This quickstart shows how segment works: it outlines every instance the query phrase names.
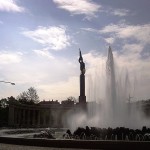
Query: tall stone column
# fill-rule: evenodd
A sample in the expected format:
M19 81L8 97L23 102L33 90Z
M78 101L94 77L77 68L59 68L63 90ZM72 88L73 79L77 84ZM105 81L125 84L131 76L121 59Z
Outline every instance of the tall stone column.
M34 109L33 108L32 116L33 114L32 120L33 118L32 125L35 126L36 125L35 122L36 117L35 119L35 117L36 113Z
M18 124L17 123L17 108L15 106L14 111L14 125Z
M37 123L38 121L38 127L40 127L40 111L39 109L37 114L38 114L37 120L38 118Z
M10 104L9 107L9 124L10 126L14 126L15 120L14 115L15 117L14 111L15 107L14 109L14 105Z
M21 109L18 108L18 124L20 127L21 121Z
M82 74L80 76L80 90L79 103L81 104L85 104L86 102L85 89L85 76L86 75Z
M46 127L46 110L43 110L43 126Z
M27 124L29 128L30 124L30 109L28 109L27 113L28 111L27 116Z
M52 119L51 114L51 110L49 110L49 126L50 128L52 123L51 122L51 117Z
M17 108L17 123L19 126L20 122L20 117L21 119L20 114L20 110L21 109Z
M23 110L23 116L22 121L23 119L22 123L24 127L25 125L25 114L26 110L24 108Z

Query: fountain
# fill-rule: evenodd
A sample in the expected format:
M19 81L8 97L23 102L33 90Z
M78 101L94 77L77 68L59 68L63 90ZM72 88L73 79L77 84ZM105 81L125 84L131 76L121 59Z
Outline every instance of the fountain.
M101 70L101 72L96 72L93 78L92 76L93 74L89 77L88 82L89 80L89 85L87 95L88 102L87 102L88 109L88 113L86 114L81 112L77 112L72 116L67 119L71 122L74 122L73 126L68 127L73 131L78 127L85 127L86 125L90 126L107 128L108 127L113 127L111 128L119 127L138 128L142 128L142 126L147 125L149 121L143 118L142 113L134 106L130 103L131 95L130 97L131 91L131 83L132 85L128 71L120 73L119 72L114 61L113 53L112 52L111 47L109 47L108 52L107 60L106 61L105 70ZM101 96L101 89L102 89L103 93L105 90L105 97L102 102L100 98ZM100 86L101 86L101 82L105 83L103 90ZM89 102L89 99L93 100ZM105 75L103 76L101 78L101 75Z
M127 95L129 94L127 89L129 88L128 84L127 84L129 81L128 73L124 79L123 76L117 76L115 69L116 69L115 66L113 55L111 48L110 46L108 50L108 55L106 63L106 94L105 110L106 117L108 121L107 123L112 126L128 126L128 122L129 123L127 120L130 116L129 112L128 114L128 109L126 101L127 101Z
M131 89L131 84L133 84L131 81L127 70L123 73L119 73L118 69L115 64L113 54L111 48L109 46L108 53L106 64L106 78L105 85L106 83L105 92L105 97L103 105L100 109L102 110L96 112L97 116L96 118L99 120L97 126L109 127L109 126L113 127L122 126L132 128L140 128L144 125L149 125L149 120L145 119L143 118L145 118L141 111L137 110L136 106L131 104L130 101L131 97L130 95L132 90Z

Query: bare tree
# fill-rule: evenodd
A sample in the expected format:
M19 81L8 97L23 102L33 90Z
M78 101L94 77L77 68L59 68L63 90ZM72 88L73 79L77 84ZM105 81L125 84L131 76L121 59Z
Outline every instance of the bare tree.
M70 96L66 99L69 101L74 101L75 104L77 101L77 99L75 97L71 96Z
M33 87L31 87L27 90L29 91L25 91L20 94L17 98L19 101L19 102L23 103L27 103L32 104L40 102L39 101L39 97L35 88Z
M27 92L27 98L29 101L33 101L34 103L38 103L39 101L39 97L35 88L34 87L30 87Z
M2 98L0 101L0 108L6 108L8 106L8 102L7 98Z

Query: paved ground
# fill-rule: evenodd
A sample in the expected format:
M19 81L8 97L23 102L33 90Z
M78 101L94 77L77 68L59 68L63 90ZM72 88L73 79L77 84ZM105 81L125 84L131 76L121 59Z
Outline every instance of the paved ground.
M15 145L8 144L4 144L0 143L0 150L76 150L76 149L70 148L57 148L43 147L29 146ZM87 150L85 149L77 149L78 150Z

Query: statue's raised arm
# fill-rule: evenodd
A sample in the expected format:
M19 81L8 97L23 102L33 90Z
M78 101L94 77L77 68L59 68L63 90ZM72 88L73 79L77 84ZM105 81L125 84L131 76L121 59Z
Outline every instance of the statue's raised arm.
M80 66L81 74L85 74L85 63L83 62L82 53L81 55L81 50L79 48L79 60Z

